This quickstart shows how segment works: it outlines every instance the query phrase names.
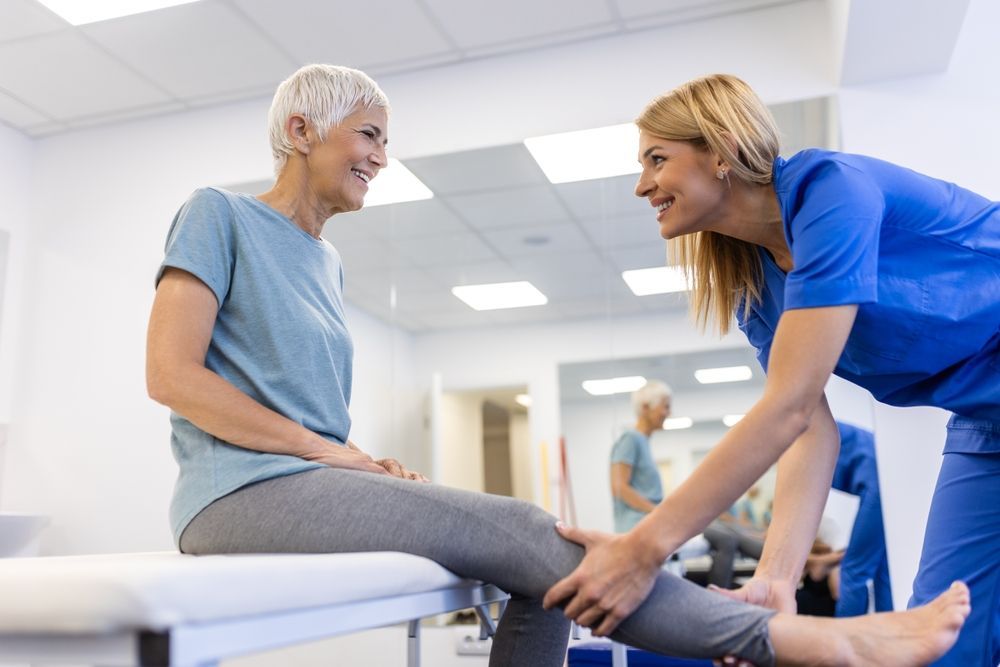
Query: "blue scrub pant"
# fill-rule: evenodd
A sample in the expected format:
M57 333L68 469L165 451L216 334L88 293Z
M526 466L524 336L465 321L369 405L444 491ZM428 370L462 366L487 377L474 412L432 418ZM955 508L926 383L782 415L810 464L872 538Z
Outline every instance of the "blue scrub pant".
M923 604L948 588L953 580L962 580L969 586L972 596L972 613L966 622L954 647L933 665L937 667L996 667L1000 662L1000 423L953 419L949 425L948 440L931 506L919 568L909 606Z
M869 612L869 579L874 583L874 611L891 611L893 607L880 497L875 479L873 487L863 493L848 546L841 565L840 592L836 607L836 616L841 617L865 615Z

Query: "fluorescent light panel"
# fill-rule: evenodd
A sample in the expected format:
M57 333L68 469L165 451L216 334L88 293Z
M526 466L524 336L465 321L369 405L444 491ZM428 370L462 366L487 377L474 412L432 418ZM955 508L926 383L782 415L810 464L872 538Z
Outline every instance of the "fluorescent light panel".
M583 389L592 395L599 396L633 392L646 384L646 378L641 376L626 376L604 379L587 380L582 382Z
M452 293L461 300L474 309L480 311L542 305L547 303L547 297L543 294L528 281L518 281L513 282L460 286L452 287Z
M410 171L405 165L395 158L389 158L388 163L371 182L364 201L364 207L370 207L396 203L424 200L433 198L433 192Z
M639 173L641 169L637 160L638 150L638 129L633 123L586 130L548 135L525 139L524 144L551 183L563 183Z
M745 417L745 414L730 414L724 416L722 420L725 426L729 427L733 426Z
M73 25L79 25L117 18L121 17L194 2L198 0L39 0L39 2Z
M741 366L725 367L703 369L699 369L694 372L695 377L698 382L702 384L709 384L735 382L750 380L752 377L752 371L750 367L745 365Z
M622 277L635 296L640 296L689 291L692 287L682 267L676 266L666 266L622 271Z
M677 417L666 419L663 424L663 430L674 430L687 429L693 427L693 420L688 417Z

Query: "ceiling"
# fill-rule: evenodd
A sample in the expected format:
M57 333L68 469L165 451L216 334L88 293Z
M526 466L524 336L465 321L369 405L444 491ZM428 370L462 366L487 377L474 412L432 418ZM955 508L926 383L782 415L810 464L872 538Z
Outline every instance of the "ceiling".
M207 0L74 28L35 0L1 0L0 5L0 121L34 138L122 120L271 96L276 84L304 63L327 62L358 67L377 77L588 39L611 36L803 0L567 0L547 2L532 0L369 0L361 3L336 0Z
M623 270L663 266L666 262L666 248L648 201L634 197L635 175L551 185L522 143L407 160L404 164L435 193L430 200L368 208L331 218L322 233L340 251L345 269L345 298L356 306L387 323L415 332L456 328L539 323L660 313L687 307L687 297L679 293L636 297L620 277ZM826 146L831 139L829 101L824 98L771 107L784 134L782 151L787 155L807 146ZM547 305L494 311L475 311L451 293L452 286L528 280L549 298ZM222 185L230 189L257 194L270 188L271 181Z

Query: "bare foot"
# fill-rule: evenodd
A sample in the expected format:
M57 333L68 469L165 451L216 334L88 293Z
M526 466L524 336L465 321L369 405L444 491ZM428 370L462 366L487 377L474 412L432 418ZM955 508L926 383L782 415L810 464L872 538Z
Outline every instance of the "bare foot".
M853 653L848 664L862 665L923 666L937 659L950 649L957 639L960 630L971 610L970 595L967 587L962 582L954 582L950 588L926 605L903 612L876 614L847 619L854 625L845 629Z

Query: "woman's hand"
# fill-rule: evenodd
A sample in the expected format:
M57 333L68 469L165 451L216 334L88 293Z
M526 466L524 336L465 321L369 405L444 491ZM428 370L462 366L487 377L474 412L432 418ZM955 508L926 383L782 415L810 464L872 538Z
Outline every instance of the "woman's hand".
M350 469L377 474L386 475L391 474L368 455L355 447L346 447L330 443L329 446L315 452L307 454L302 457L310 461L321 463L334 468Z
M373 462L382 468L387 474L404 479L426 483L430 481L429 479L420 473L406 469L396 459L390 458L382 458ZM354 442L348 439L347 443L347 447L356 452L364 453Z
M586 548L586 556L574 572L554 585L543 598L543 605L547 610L565 602L564 614L581 625L592 628L593 636L607 636L644 601L653 586L661 564L653 554L652 549L633 533L620 536L568 527L560 523L557 527L561 536Z
M404 479L423 482L429 482L429 479L417 472L406 469L398 460L391 458L385 458L374 461L375 463L383 467L390 475Z
M755 577L736 590L726 590L713 585L709 585L710 589L720 594L735 600L784 612L795 614L797 609L795 594L797 582L783 581Z

